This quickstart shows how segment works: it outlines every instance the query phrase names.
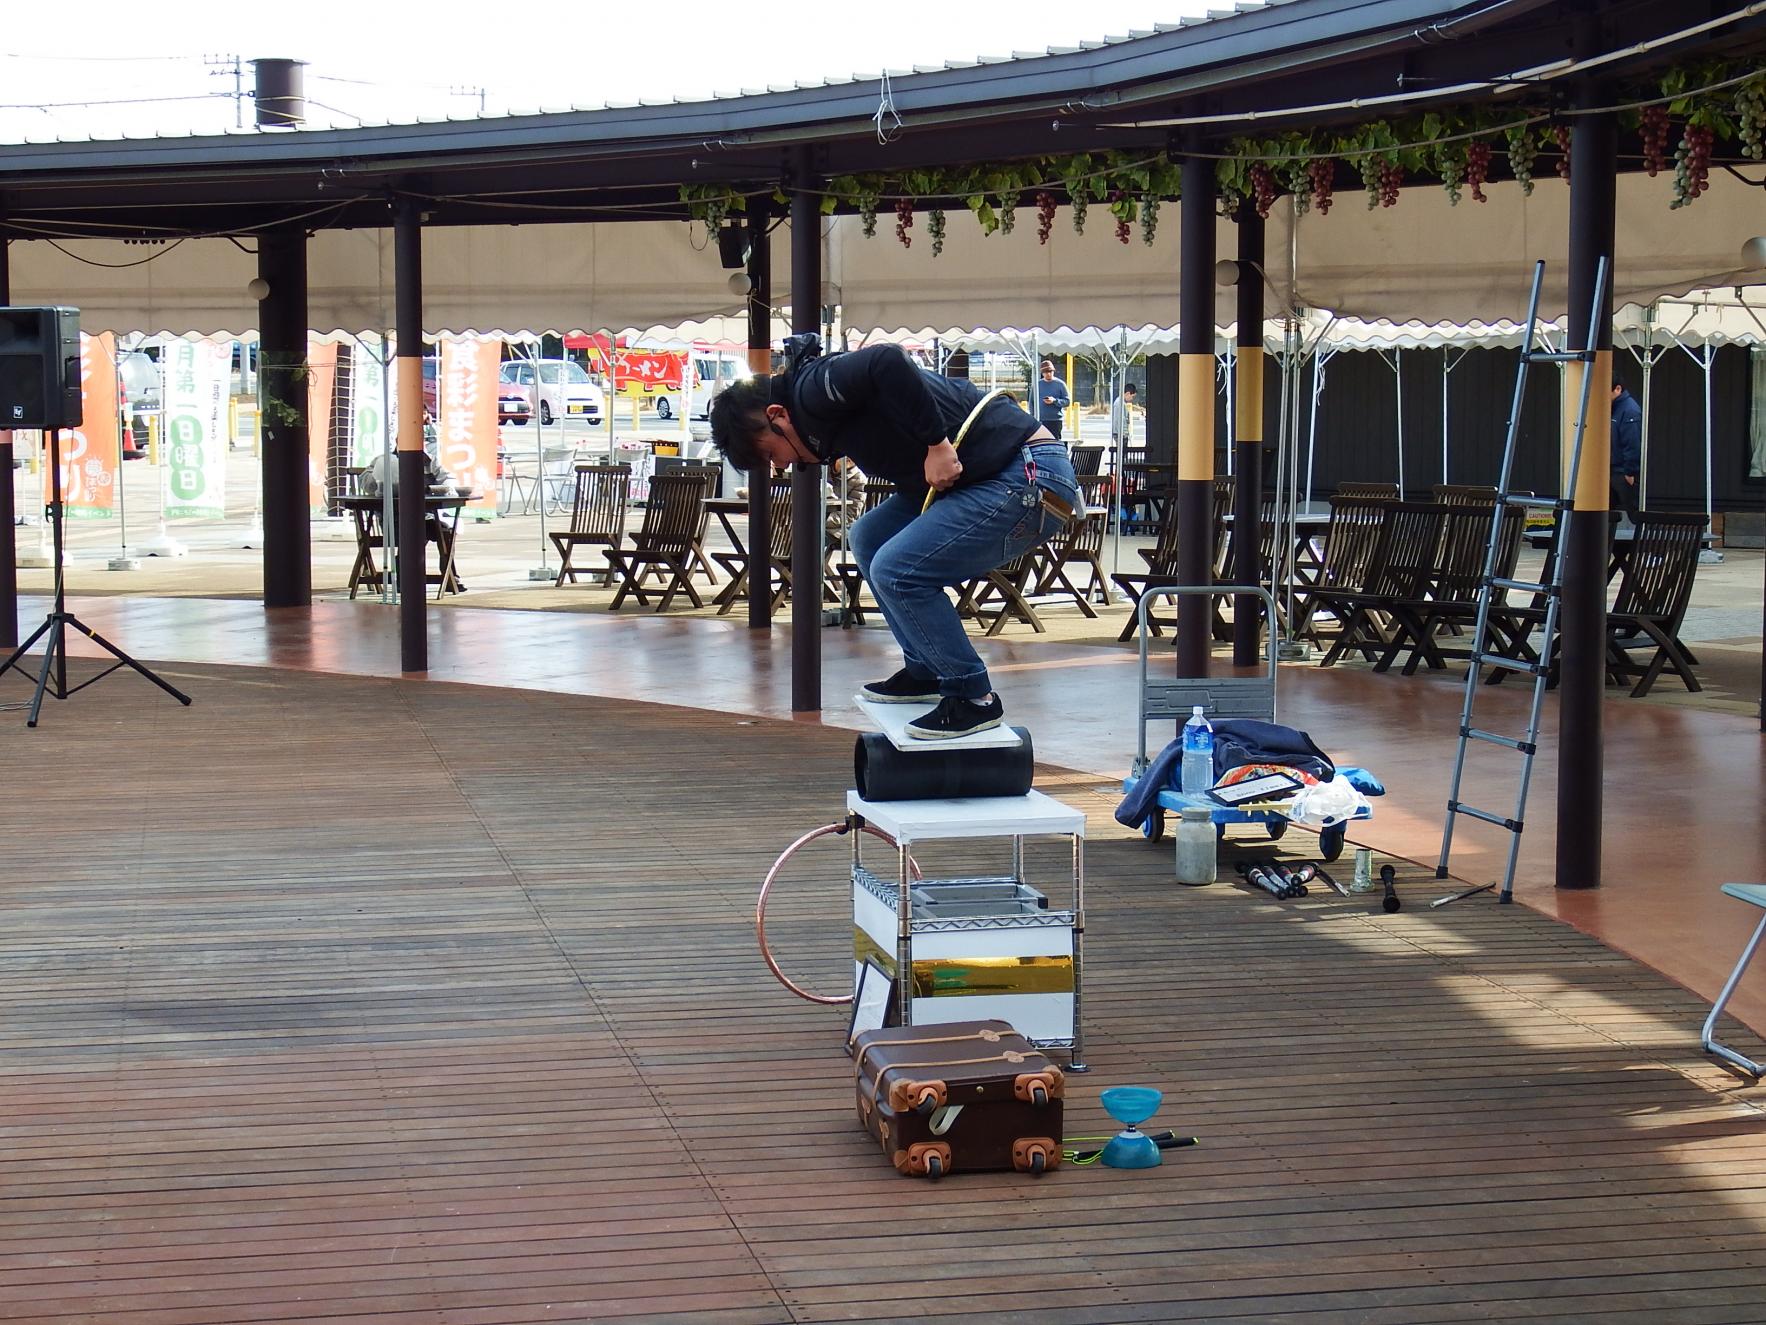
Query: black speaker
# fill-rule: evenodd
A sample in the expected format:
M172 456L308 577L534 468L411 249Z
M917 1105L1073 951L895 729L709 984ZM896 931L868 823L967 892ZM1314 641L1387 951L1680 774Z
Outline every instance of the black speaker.
M58 429L78 427L83 421L80 352L79 310L65 307L32 308L0 307L0 429Z
M746 268L750 251L747 228L741 224L727 223L718 228L717 237L721 268L732 270Z

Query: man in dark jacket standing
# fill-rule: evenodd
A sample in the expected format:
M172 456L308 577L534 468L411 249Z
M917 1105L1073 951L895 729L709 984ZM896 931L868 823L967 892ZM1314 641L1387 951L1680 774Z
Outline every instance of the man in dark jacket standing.
M802 362L788 373L750 378L727 387L715 400L710 419L713 443L738 468L822 464L847 456L866 475L895 484L896 492L857 521L849 531L850 547L905 658L902 670L861 690L869 702L937 704L906 728L917 739L949 739L997 727L1004 709L946 590L988 573L1052 538L1069 518L1083 513L1067 449L1006 395L919 368L896 346L880 345Z
M1054 439L1059 440L1062 436L1064 414L1071 400L1065 384L1055 376L1055 366L1052 361L1043 360L1040 365L1040 379L1036 386L1037 406L1035 413L1038 420Z
M1642 409L1621 381L1614 380L1612 396L1610 469L1611 474L1612 508L1634 516L1638 509L1638 486L1641 456Z

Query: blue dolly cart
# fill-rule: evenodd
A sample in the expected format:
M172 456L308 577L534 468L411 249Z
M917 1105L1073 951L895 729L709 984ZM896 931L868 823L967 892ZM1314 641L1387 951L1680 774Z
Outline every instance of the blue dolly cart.
M1139 713L1136 760L1124 785L1125 794L1136 786L1148 768L1147 724L1157 719L1182 724L1200 704L1208 717L1276 720L1277 644L1273 628L1266 630L1267 644L1265 667L1259 676L1151 679L1148 672L1148 610L1152 600L1189 595L1225 596L1248 595L1262 598L1267 611L1265 622L1276 621L1276 603L1271 593L1257 586L1164 586L1147 589L1137 605L1139 652ZM1291 822L1279 808L1226 808L1211 800L1164 789L1142 830L1150 842L1163 839L1167 811L1177 813L1192 805L1207 808L1221 838L1229 824L1257 823L1264 825L1270 840L1281 839ZM1320 856L1329 863L1342 854L1346 825L1335 825L1320 832ZM1354 817L1357 821L1371 818L1371 811L1363 806Z

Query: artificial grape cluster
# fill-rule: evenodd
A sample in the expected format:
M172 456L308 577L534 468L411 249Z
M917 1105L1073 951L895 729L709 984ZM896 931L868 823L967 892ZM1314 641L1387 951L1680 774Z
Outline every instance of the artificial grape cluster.
M1158 219L1159 200L1155 193L1147 193L1140 198L1139 216L1142 242L1150 247L1154 242Z
M1405 175L1404 167L1394 162L1381 161L1378 170L1378 195L1379 205L1383 207L1392 207L1397 203Z
M1087 216L1088 202L1083 190L1077 191L1070 190L1070 202L1073 226L1076 234L1083 234L1085 224Z
M1527 125L1521 123L1506 130L1507 154L1511 171L1516 181L1522 188L1524 195L1530 196L1534 189L1533 168L1537 153L1537 145Z
M1047 191L1040 191L1035 200L1038 212L1038 238L1040 244L1046 245L1051 235L1057 208L1057 201L1055 195Z
M1251 164L1249 171L1249 177L1252 188L1254 206L1259 217L1267 218L1277 195L1276 181L1274 173L1267 163L1259 161Z
M1331 206L1335 162L1330 159L1322 158L1307 163L1307 172L1311 187L1312 204L1321 215L1327 214Z
M1364 153L1355 158L1356 166L1367 194L1367 209L1372 210L1379 206L1382 200L1383 189L1382 182L1382 164L1374 153Z
M1017 195L1009 194L1003 198L998 211L998 219L1001 232L1008 235L1012 233L1015 227L1015 212L1017 204Z
M1127 195L1122 190L1113 190L1109 195L1108 200L1115 215L1115 237L1124 245L1130 243L1132 232L1132 223L1123 213L1124 209L1119 206L1126 200Z
M1675 156L1674 202L1670 205L1675 208L1684 207L1707 190L1709 167L1715 136L1710 127L1689 123L1685 128Z
M1447 143L1442 145L1437 155L1437 166L1442 184L1449 197L1451 205L1457 206L1462 199L1462 191L1468 170L1469 150L1459 143Z
M1756 78L1740 85L1736 90L1734 102L1738 133L1744 155L1753 160L1766 159L1766 80Z
M932 254L936 257L942 253L946 232L946 214L943 208L931 208L928 213L928 222L927 231L932 243Z
M1667 108L1662 104L1644 107L1640 112L1640 139L1644 169L1647 175L1652 178L1669 165L1670 120Z
M914 222L914 212L911 198L902 197L895 201L896 223L896 236L904 248L912 247L909 232Z
M1488 200L1481 187L1488 180L1492 151L1490 145L1482 140L1474 140L1468 146L1466 155L1465 180L1475 201L1482 203Z
M1559 153L1555 171L1567 184L1570 180L1571 170L1570 162L1571 144L1571 131L1567 125L1554 125L1552 131Z
M861 222L863 234L867 239L875 236L878 207L881 197L876 191L866 190L859 193L857 200L857 207Z
M1279 171L1281 182L1292 198L1296 215L1305 214L1310 208L1310 189L1309 162L1302 158L1294 157L1284 162Z

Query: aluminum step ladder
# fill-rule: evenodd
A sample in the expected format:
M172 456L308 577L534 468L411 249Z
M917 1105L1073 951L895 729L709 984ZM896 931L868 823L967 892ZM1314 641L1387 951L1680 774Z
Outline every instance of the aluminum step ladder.
M1447 879L1456 818L1461 815L1500 827L1511 835L1497 901L1510 904L1546 689L1557 638L1563 571L1561 552L1566 513L1572 508L1581 463L1593 373L1584 367L1567 476L1562 497L1542 497L1512 492L1512 474L1529 367L1535 364L1579 362L1591 367L1596 356L1593 349L1554 351L1534 349L1545 262L1535 264L1526 325L1507 430L1469 660L1450 792L1447 804L1436 878ZM1496 575L1505 516L1513 507L1554 512L1555 528L1550 579L1539 583ZM1467 753L1473 741L1519 752L1522 761L1513 811L1509 815L1464 804L1460 797ZM1473 722L1476 699L1485 667L1516 671L1532 676L1533 686L1525 735L1516 737L1482 729ZM1511 592L1531 592L1546 603L1536 662L1523 661L1491 650L1490 619L1493 597ZM1597 265L1588 329L1597 328L1609 271L1604 256ZM1430 904L1436 908L1498 888L1495 881L1437 899Z

